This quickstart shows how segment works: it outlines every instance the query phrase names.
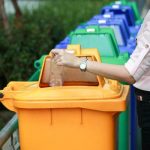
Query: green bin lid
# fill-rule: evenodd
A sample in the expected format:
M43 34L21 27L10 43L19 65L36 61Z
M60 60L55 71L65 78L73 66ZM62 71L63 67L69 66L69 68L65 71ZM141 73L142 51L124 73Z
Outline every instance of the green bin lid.
M89 26L84 29L78 29L70 33L71 44L80 44L82 48L97 48L100 54L100 56L104 56L117 57L119 54L119 50L115 36L113 29L107 27L93 26Z

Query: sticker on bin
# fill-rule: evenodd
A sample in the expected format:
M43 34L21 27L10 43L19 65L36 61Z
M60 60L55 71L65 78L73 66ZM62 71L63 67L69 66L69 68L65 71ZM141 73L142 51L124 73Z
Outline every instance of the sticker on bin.
M112 5L112 8L117 9L121 8L120 7L120 5Z
M107 21L105 20L98 20L98 23L101 24L106 24Z
M93 28L89 28L88 27L87 32L95 32L95 29Z
M112 15L110 14L104 14L103 17L106 18L111 18Z

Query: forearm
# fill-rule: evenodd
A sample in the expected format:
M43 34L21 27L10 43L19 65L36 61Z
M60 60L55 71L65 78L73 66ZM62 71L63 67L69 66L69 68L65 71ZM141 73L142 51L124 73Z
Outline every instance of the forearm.
M126 82L130 84L136 83L135 82L135 81L133 77L131 76L123 65L117 65L105 64L97 62L89 61L87 61L87 71L98 75L104 76L104 77L120 81Z
M124 66L119 65L115 65L105 64L98 62L88 60L87 63L87 71L95 74L98 75L104 76L104 77L112 79L126 82L130 84L136 83L134 79L129 73ZM82 58L77 57L72 54L71 54L67 52L58 50L59 49L55 49L51 51L53 52L51 53L55 54L55 57L53 58L57 65L61 65L69 67L78 68L80 67L81 63L82 62L83 62Z

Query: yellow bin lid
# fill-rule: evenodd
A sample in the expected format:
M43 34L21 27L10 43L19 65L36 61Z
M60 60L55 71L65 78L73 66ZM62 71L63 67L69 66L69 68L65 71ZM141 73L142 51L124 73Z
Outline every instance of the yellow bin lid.
M48 82L50 77L49 70L51 58L51 54L45 58L41 72L40 78L38 82L11 82L6 86L2 92L5 96L0 100L9 110L16 111L21 108L28 109L35 109L58 108L82 108L95 110L102 111L124 111L126 108L127 98L129 91L129 86L125 85L121 85L118 81L107 79L100 76L97 76L88 72L82 72L78 69L75 69L64 67L63 71L64 71L64 86L49 87ZM88 57L88 59L96 61L100 61L99 53L98 53L97 49L82 49L81 51L80 45L69 45L67 49L75 50L75 54L80 57Z

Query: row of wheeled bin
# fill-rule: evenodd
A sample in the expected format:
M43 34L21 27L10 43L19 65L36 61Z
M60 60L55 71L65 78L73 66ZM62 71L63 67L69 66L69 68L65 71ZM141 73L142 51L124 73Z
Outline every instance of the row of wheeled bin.
M130 88L130 92L127 84L105 78L101 76L97 76L87 72L81 73L80 71L65 67L63 68L64 76L64 86L49 87L50 73L52 61L51 53L48 55L43 55L40 59L35 61L34 65L36 69L35 73L31 77L29 82L11 82L0 92L4 95L0 100L10 110L17 112L19 125L19 134L21 150L41 150L46 149L61 150L97 150L101 149L106 150L130 150L128 149L136 150L136 134L137 130L135 104L133 91L133 87ZM63 40L55 46L55 48L73 50L75 55L79 57L86 57L91 60L104 63L122 65L126 63L136 46L136 36L140 28L142 21L135 2L117 1L102 8L99 13L94 16L88 21L81 24L75 29ZM130 97L128 99L129 92Z
M136 36L139 30L143 20L140 15L136 2L117 1L107 6L104 6L100 11L100 13L94 16L86 22L81 24L73 31L63 40L57 44L55 48L66 49L68 44L80 44L82 48L93 48L93 47L97 48L100 54L102 62L112 64L117 64L123 65L127 61L134 50L136 46ZM118 150L138 149L140 141L137 141L136 137L138 132L136 112L136 103L134 97L134 89L131 85L130 100L127 106L127 110L119 115L118 124ZM39 69L42 63L43 57L40 59L34 62L35 68ZM127 83L122 83L125 84Z

